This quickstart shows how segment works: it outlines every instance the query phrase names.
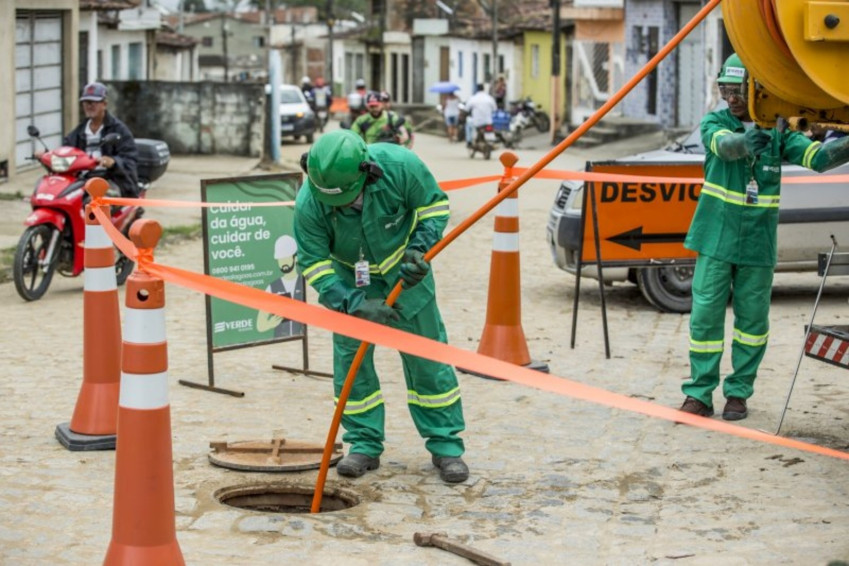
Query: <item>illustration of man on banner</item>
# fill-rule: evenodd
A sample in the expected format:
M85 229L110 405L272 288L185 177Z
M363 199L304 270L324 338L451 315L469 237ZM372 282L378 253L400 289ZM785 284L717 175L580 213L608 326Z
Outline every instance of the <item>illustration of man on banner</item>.
M304 282L296 270L297 254L297 245L294 239L288 235L283 235L276 240L274 248L274 256L282 274L279 278L272 281L266 288L266 292L299 300L304 300ZM257 331L264 332L274 329L274 338L280 338L300 335L304 333L303 323L283 318L274 314L259 311L257 318Z

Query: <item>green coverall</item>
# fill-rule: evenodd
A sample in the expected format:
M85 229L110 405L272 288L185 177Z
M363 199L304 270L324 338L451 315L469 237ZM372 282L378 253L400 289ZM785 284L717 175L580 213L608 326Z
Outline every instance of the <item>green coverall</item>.
M298 266L307 282L318 291L320 304L337 311L350 313L366 298L386 298L399 277L399 268L406 249L427 252L440 238L449 216L449 201L423 162L410 151L393 144L377 144L368 147L369 156L383 171L382 178L365 184L361 212L354 207L333 207L318 202L304 184L296 198L294 232L298 247ZM453 367L401 353L407 389L408 407L420 435L426 439L426 448L436 457L460 457L464 451L463 441L458 435L465 427L458 383ZM376 457L382 453L384 436L384 400L373 362L373 346L370 346L356 377L342 418L343 440L351 445L350 452ZM402 292L394 305L400 307L400 320L390 326L446 343L448 339L435 298L435 282L431 271L419 284ZM336 402L360 342L334 333L334 382ZM356 288L353 267L361 258L369 262L370 285Z
M690 322L690 351L691 378L682 385L683 393L713 408L712 395L720 380L719 369L724 346L724 323L729 294L733 288L734 326L732 344L732 372L723 383L723 396L747 399L752 395L758 367L765 353L769 331L768 317L774 268L777 260L777 232L782 159L820 172L832 165L821 153L821 144L810 140L799 132L764 130L772 138L768 149L756 157L748 155L736 160L725 160L719 145L724 135L745 133L744 124L726 109L707 114L701 121L701 136L706 149L705 180L692 223L685 241L685 247L698 252L692 288L692 308ZM747 186L754 175L758 187L756 197L747 199Z
M368 112L358 117L352 125L351 130L362 137L367 144L372 144L378 142L383 142L398 143L398 131L401 126L405 126L409 133L410 125L409 120L402 116L390 111L384 110L376 119ZM403 145L408 148L412 139L408 136Z

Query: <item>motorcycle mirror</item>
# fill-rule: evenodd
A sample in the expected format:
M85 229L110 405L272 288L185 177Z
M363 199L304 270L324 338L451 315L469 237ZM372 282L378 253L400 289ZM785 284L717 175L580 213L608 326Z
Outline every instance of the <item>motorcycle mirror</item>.
M40 135L39 129L33 125L28 125L27 128L27 132L29 136L34 137L39 137Z
M121 139L120 134L116 133L110 133L103 137L101 144L103 146L108 146L117 144Z

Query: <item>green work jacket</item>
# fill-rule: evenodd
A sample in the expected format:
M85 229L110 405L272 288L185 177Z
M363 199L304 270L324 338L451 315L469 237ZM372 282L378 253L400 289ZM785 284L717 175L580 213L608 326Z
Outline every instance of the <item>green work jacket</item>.
M440 240L449 217L449 201L424 163L411 151L393 144L378 144L368 147L369 158L383 170L381 178L365 184L361 211L348 207L334 207L318 202L304 183L296 198L294 232L297 245L298 266L306 281L318 291L320 303L334 310L348 312L364 298L384 298L399 279L399 269L406 249L413 249L424 253ZM397 302L401 316L410 320L435 296L435 287L431 272L421 283L402 292ZM356 288L353 267L361 258L369 262L371 285Z
M384 110L376 119L368 112L358 117L352 125L351 130L361 136L367 144L382 142L399 143L398 130L406 121L404 117L398 115L393 112Z
M704 166L705 182L700 193L696 210L684 244L686 248L717 259L738 265L757 266L775 266L777 259L777 231L781 183L781 163L785 161L809 168L821 144L810 140L799 132L787 131L782 133L774 129L765 130L771 137L771 145L757 157L748 156L734 161L723 161L717 153L719 139L725 135L745 132L744 124L727 109L708 113L701 121L701 134L706 153ZM759 186L756 202L747 202L746 187L753 177Z

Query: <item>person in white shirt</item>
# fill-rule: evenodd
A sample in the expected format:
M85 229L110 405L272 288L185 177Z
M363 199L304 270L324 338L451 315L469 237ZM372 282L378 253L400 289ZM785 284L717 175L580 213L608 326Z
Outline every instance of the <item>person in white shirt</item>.
M466 111L469 115L466 121L466 136L467 146L470 147L476 135L477 128L487 125L492 123L493 112L497 109L495 99L485 91L483 84L478 84L475 93L466 103Z

